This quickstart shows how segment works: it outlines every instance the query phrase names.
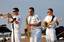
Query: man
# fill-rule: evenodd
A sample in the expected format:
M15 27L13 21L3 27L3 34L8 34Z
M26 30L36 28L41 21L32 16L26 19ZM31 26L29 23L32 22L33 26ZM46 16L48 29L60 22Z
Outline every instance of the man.
M51 8L49 8L47 14L47 15L44 20L44 24L45 22L47 26L46 27L46 41L49 42L54 42L56 39L56 33L55 29L57 25L59 25L58 19L57 18L53 13L53 9Z
M12 29L11 42L22 42L20 41L21 39L21 34L19 28L20 30L20 20L19 13L19 9L17 8L13 8L13 11L12 16L13 17L9 18L9 22L11 23Z
M34 8L33 7L29 7L28 13L29 11L29 13L27 17L27 22L26 23L28 28L31 29L31 35L30 42L41 42L41 28L40 24L41 26L41 22L38 17L38 16L34 14Z

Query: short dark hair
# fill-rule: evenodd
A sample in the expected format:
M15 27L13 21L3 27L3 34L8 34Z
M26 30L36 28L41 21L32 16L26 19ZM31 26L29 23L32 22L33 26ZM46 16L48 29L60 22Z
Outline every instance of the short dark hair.
M29 7L29 9L31 9L34 13L34 7Z
M53 9L51 8L49 8L47 9L53 12Z
M14 11L12 12L19 12L19 9L17 8L13 8Z

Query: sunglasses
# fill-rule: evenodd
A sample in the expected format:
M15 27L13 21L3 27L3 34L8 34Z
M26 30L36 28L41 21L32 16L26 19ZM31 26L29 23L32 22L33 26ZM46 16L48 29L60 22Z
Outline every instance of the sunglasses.
M14 11L12 12L16 12L18 11Z
M47 13L51 13L49 10Z

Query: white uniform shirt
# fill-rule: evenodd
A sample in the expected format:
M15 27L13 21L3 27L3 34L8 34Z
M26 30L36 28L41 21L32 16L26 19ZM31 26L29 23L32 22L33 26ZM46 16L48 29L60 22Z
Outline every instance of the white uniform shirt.
M28 24L33 24L41 22L40 21L37 15L33 15L35 16L29 16L28 19Z
M46 16L44 20L44 22L45 22L49 23L52 19L52 16ZM57 21L57 17L55 16L52 22L53 22L51 26L52 27L56 27L57 26L56 21Z
M26 19L28 20L28 24L36 24L37 22L37 25L40 21L41 22L37 15L32 15L34 16L30 16ZM31 28L34 28L36 26L31 26ZM39 28L38 26L37 28Z

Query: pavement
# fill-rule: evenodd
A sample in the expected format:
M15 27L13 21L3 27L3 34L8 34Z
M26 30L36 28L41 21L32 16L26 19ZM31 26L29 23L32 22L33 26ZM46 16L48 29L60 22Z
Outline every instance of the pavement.
M27 42L30 41L26 38L28 37L23 36L21 38L21 42ZM46 35L42 36L42 42L46 42L46 40L45 36ZM64 42L64 40L56 40L58 41L54 41L57 42ZM9 39L5 42L11 42L11 39ZM1 40L0 42L2 42Z

